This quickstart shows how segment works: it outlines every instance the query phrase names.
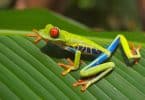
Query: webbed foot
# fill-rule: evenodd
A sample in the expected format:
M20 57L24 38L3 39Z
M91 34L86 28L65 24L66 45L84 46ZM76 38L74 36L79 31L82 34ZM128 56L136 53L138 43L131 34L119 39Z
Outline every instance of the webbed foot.
M66 75L67 74L72 70L74 69L74 65L73 61L69 58L65 59L67 60L68 64L58 63L59 66L64 68L65 69L62 73L62 75Z
M31 37L35 37L36 39L35 38L34 42L36 45L41 39L42 41L42 37L41 37L36 29L33 29L32 31L33 33L26 34L26 36ZM48 40L46 40L44 41L48 42Z
M81 89L82 92L85 92L87 88L91 85L91 82L88 80L79 80L73 84L74 87L78 86L82 86Z
M131 50L133 55L138 55L140 51L141 47L141 45L140 45L137 47L136 48L132 42L131 46ZM140 57L136 58L134 58L134 64L137 64L139 61Z

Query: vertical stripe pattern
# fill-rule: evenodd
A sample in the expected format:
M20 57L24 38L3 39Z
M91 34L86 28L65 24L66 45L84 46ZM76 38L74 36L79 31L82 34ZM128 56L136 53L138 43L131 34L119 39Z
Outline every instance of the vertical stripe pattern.
M91 54L100 54L101 52L101 51L96 49L83 46L76 46L75 49L80 51L84 53Z

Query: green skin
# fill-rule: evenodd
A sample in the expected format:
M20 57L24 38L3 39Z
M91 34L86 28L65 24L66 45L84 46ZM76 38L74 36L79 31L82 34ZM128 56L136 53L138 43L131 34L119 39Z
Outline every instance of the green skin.
M40 30L37 32L41 37L42 39L50 41L62 47L67 50L68 50L68 47L70 47L74 49L77 46L79 46L91 48L96 48L94 49L99 50L104 53L108 55L109 58L111 54L107 49L106 49L92 41L80 36L73 34L70 33L66 31L62 30L59 29L59 36L56 38L52 38L50 35L50 31L54 26L50 24L47 24L45 28ZM90 67L87 66L83 68L80 72L80 75L83 77L90 77L91 78L84 81L80 81L74 84L74 86L77 86L82 85L82 91L85 91L88 86L89 86L103 77L113 69L114 69L115 65L113 62L106 62L108 63L101 64L96 66ZM75 70L79 68L81 53L81 51L77 50L75 50L75 56L74 63L69 65L61 64L59 65L61 66L66 68L66 69L63 73L63 75L65 75L71 71L71 70ZM136 49L137 55L133 55L130 50L126 39L121 35L117 35L120 37L121 43L123 48L128 58L140 58L139 49ZM98 74L99 72L100 74L96 77L92 77L91 76ZM72 63L71 61L68 62Z

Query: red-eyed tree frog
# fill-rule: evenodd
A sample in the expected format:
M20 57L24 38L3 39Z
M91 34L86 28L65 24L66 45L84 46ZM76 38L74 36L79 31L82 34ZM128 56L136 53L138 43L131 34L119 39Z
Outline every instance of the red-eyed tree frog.
M49 24L43 29L38 30L40 31L34 30L33 33L27 34L27 36L32 37L36 37L35 43L37 43L42 39L49 43L48 41L52 41L51 42L56 44L64 49L74 53L75 54L74 61L68 58L68 60L67 58L68 64L59 63L58 65L64 68L65 69L62 73L62 75L66 75L68 73L73 70L77 70L79 68L80 62L81 53L95 55L99 55L89 64L82 69L81 68L80 75L82 77L87 77L86 79L80 80L73 84L73 86L82 86L81 91L85 91L89 86L99 80L107 74L114 69L115 65L113 62L105 62L111 55L115 50L120 43L122 47L125 54L129 61L130 59L135 61L133 62L136 63L137 63L138 59L141 58L140 51L139 53L140 47L135 48L134 46L131 50L126 39L123 35L118 35L107 48L102 47L102 46L97 44L97 43L86 38L75 34L70 33L64 30L59 29L59 28L54 26L50 24Z

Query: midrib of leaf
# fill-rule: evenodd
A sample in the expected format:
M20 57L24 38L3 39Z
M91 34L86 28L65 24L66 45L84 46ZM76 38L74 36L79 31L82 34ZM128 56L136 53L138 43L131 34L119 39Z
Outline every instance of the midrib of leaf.
M4 29L0 29L0 36L25 36L26 34L33 33L32 31L18 30L14 30ZM86 36L87 38L95 41L100 41L104 40L105 42L109 42L113 40L114 36L114 35L113 35L111 39L106 37L105 34L103 38L100 34L102 33L97 33L93 34L95 33L91 34L91 31L89 36ZM139 44L145 46L145 42L142 42L137 40L133 41L135 40L130 41L129 39L130 44L131 43ZM143 37L140 39L144 39L145 37L145 35L141 34L139 34ZM110 36L111 35L110 31L109 33L107 32L105 33L109 34L110 32ZM82 34L80 34L80 35L86 37ZM117 34L115 35L115 36L119 35ZM113 31L112 33L114 33ZM119 31L118 33L120 33Z

